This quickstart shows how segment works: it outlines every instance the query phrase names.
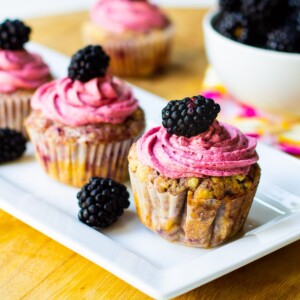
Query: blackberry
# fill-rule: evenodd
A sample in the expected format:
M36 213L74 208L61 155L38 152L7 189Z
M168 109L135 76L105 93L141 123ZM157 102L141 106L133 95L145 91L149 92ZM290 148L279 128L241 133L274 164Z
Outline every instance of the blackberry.
M21 157L25 151L26 149L26 140L21 133L18 132L14 130L6 128L2 129L0 129L0 164L3 163L15 160Z
M246 19L242 16L242 14L235 12L231 13L225 13L221 14L219 19L217 21L215 26L216 30L224 36L239 42L244 43L249 43L250 39L250 36L248 28L248 23Z
M22 21L18 20L11 20L7 19L2 23L0 25L0 49L9 50L22 50L25 43L29 41L29 38L31 31L30 27L26 26Z
M219 0L219 4L220 8L223 12L228 12L239 11L241 3L240 4L240 0Z
M111 179L96 177L92 177L86 185L81 190L77 195L77 199L79 200L79 204L80 210L78 216L80 221L88 225L97 229L107 227L117 221L118 217L123 214L124 210L128 208L130 204L129 199L129 194L125 186Z
M277 22L278 17L282 16L282 12L287 9L287 4L286 0L243 0L241 6L241 11L244 16L251 22L257 26L259 26L263 23L269 23L273 21Z
M276 29L269 33L266 46L267 48L272 50L286 52L299 52L300 50L300 37L299 33L298 33L290 27L282 27L284 28Z
M186 98L182 100L176 100L170 101L166 107L162 111L162 124L167 130L168 134L174 134L178 136L184 136L188 138L195 136L208 130L210 126L216 118L220 110L220 106L213 101L212 99L208 99L200 95L190 98Z
M102 47L98 45L94 46L90 45L80 50L72 56L71 62L68 69L68 77L74 80L78 80L82 82L86 82L90 80L95 78L105 76L110 60L109 56L105 53Z
M288 0L288 3L289 7L294 8L300 9L300 1L298 0Z
M291 31L295 31L300 32L300 9L293 9L288 15L286 19L285 25L288 27L290 27Z

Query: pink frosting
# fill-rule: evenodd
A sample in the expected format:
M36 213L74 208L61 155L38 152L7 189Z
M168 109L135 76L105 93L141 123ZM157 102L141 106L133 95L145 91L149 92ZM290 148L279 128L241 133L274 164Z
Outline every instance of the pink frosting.
M119 33L125 30L130 30L142 32L146 32L154 28L164 28L169 22L165 15L160 11L158 7L145 1L116 0L98 0L92 8L91 11L91 18L94 23L111 32Z
M149 130L137 143L137 153L139 158L143 164L151 167L163 175L170 178L200 177L213 176L230 176L242 174L245 175L249 172L250 166L258 161L258 156L255 150L257 142L255 138L245 136L236 128L229 125L215 121L206 132L190 138L180 137L168 134L165 128L161 126Z
M18 89L35 89L41 85L49 80L50 72L48 66L44 63L42 59L39 55L30 53L24 50L18 51L4 50L0 50L0 92L7 93L12 92Z
M42 86L37 90L32 99L31 104L32 108L42 112L45 117L54 121L59 121L66 125L73 127L82 125L100 123L109 123L116 124L121 123L137 109L138 103L133 95L130 87L120 80L107 75L106 77L93 79L85 83L78 81L73 81L69 78L62 79L53 81Z

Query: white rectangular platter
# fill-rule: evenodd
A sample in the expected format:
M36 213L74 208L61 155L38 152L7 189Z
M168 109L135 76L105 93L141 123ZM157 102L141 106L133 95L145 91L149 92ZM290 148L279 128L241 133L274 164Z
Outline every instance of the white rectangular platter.
M207 250L187 247L170 243L157 236L142 226L138 220L132 197L130 207L116 224L100 233L79 222L77 218L78 208L76 196L78 190L61 184L49 178L40 168L35 160L30 145L25 157L16 162L0 166L0 207L4 210L119 277L155 299L167 299L180 295L251 262L300 238L300 161L265 145L259 145L258 149L262 171L262 180L243 232L234 240L222 246ZM146 113L149 127L159 123L161 109L166 103L163 99L133 86L136 95ZM36 44L31 44L29 48L41 54L52 68L54 75L60 77L65 76L69 59L58 53Z

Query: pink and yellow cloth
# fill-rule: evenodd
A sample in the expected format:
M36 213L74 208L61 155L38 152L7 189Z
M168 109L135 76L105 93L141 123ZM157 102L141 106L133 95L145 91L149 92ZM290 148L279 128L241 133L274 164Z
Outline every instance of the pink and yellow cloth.
M257 138L263 142L271 145L287 153L300 157L300 118L290 119L286 119L277 115L273 115L264 111L240 103L230 95L217 77L214 71L210 67L206 73L206 74L202 89L201 94L207 97L212 98L221 105L221 112L219 116L220 120L237 126L243 133Z

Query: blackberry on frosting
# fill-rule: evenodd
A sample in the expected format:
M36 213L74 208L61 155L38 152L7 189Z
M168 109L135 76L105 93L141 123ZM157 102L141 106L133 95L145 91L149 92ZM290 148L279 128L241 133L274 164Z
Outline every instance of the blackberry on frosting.
M110 59L108 55L104 51L102 47L98 45L92 46L94 45L90 45L80 50L72 56L71 62L68 69L68 77L74 80L78 80L82 82L86 82L90 80L98 77L102 77L105 75L109 65Z
M22 21L18 20L11 20L7 19L2 23L0 25L0 49L9 50L23 50L24 44L29 41L29 37L31 32L31 28L25 25Z
M183 136L189 138L195 136L208 130L210 126L216 118L220 110L220 106L213 101L212 99L208 99L200 95L189 98L185 98L182 100L176 100L170 101L166 107L162 111L162 124L167 130L168 134L174 134L178 136Z

